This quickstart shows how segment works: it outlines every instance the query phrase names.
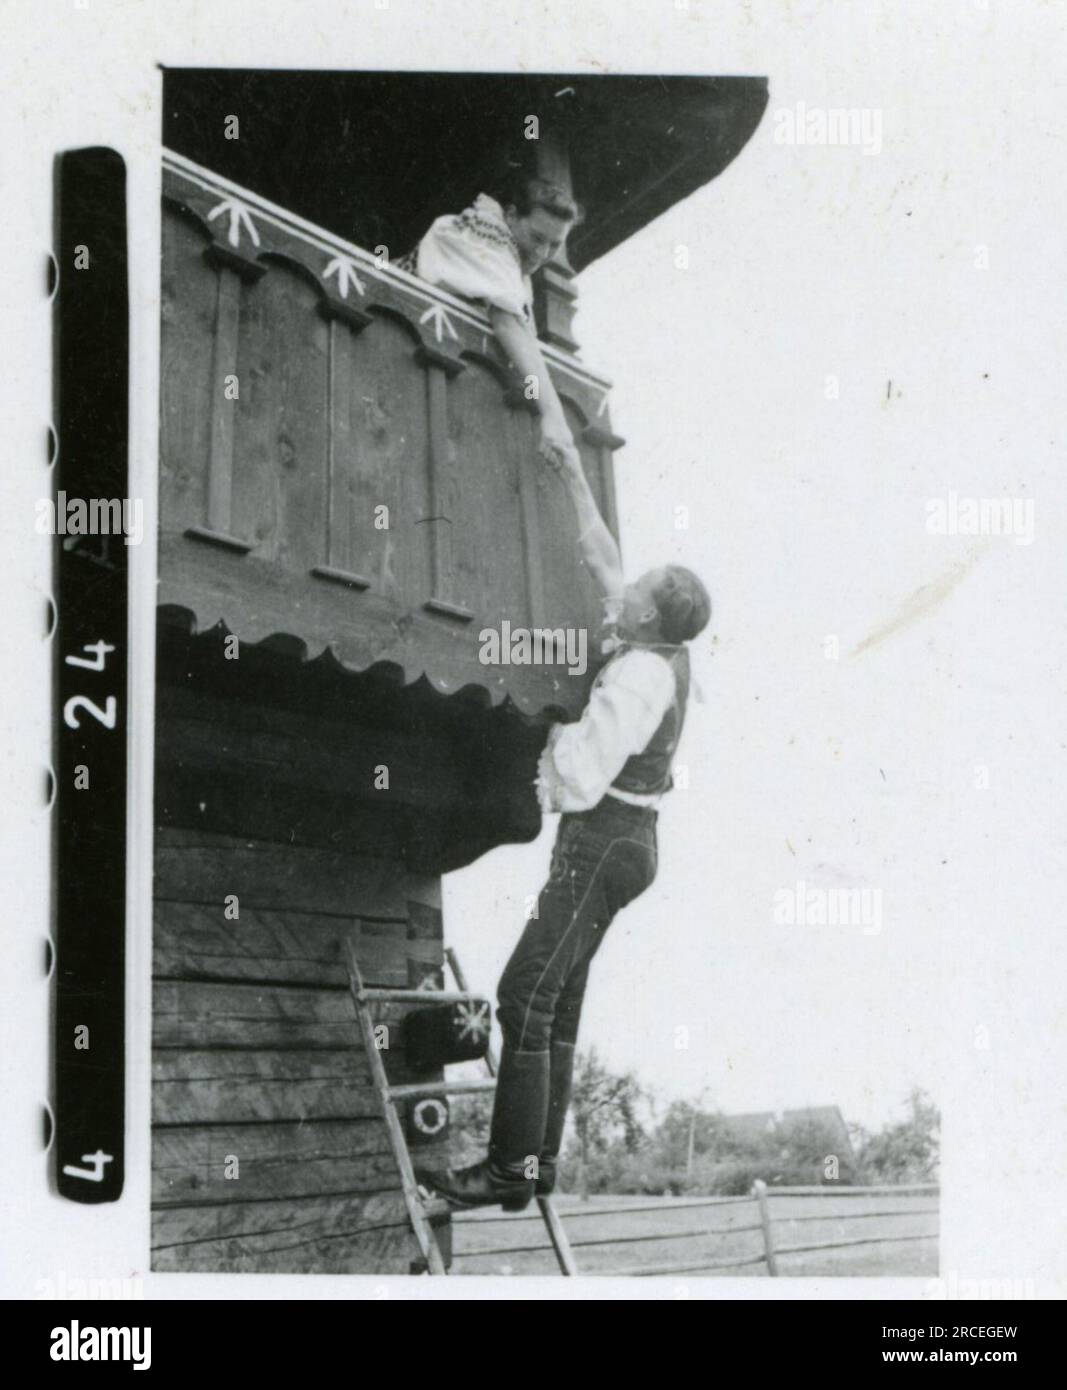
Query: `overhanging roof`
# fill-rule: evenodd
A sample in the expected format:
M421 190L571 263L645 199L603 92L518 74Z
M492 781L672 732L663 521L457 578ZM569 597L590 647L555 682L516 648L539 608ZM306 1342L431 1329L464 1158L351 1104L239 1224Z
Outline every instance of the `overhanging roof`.
M164 84L164 145L347 239L365 246L387 245L393 258L411 248L435 216L470 203L505 149L521 145L526 115L538 114L543 129L562 128L569 134L574 191L587 214L569 241L570 260L579 271L716 176L734 159L757 127L768 100L766 78L526 74L306 72L168 68ZM223 138L227 116L239 119L239 139Z

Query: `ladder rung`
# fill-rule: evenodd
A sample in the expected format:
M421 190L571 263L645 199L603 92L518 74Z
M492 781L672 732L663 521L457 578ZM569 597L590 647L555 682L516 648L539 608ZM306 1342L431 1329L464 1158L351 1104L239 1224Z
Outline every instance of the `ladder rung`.
M384 1001L401 1003L450 1004L478 1000L484 1002L485 996L479 996L466 991L424 990L379 987L377 988L365 988L360 991L358 997L361 1002L374 1001Z
M446 954L459 990L429 990L364 988L354 940L346 942L350 984L359 1028L399 1176L410 1223L429 1274L444 1275L448 1272L431 1222L450 1218L452 1204L421 1187L414 1171L409 1146L396 1102L402 1099L493 1091L497 1084L495 1075L452 1082L447 1081L390 1086L367 1004L376 1001L433 1005L478 1002L485 998L469 991L452 949ZM573 1276L578 1272L563 1225L549 1198L537 1198L537 1204L562 1273ZM486 1056L489 1072L496 1072L491 1053Z
M388 1096L391 1101L408 1098L481 1092L494 1090L496 1086L496 1079L483 1077L439 1082L402 1084L388 1087Z

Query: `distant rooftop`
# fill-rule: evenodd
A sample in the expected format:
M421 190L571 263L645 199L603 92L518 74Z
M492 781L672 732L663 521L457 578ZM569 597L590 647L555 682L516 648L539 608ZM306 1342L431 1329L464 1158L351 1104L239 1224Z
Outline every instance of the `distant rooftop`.
M837 1135L845 1153L851 1153L851 1144L846 1123L838 1106L830 1105L778 1111L752 1112L722 1116L722 1121L729 1130L739 1138L756 1139L766 1135L772 1135L782 1128L807 1123L816 1124Z

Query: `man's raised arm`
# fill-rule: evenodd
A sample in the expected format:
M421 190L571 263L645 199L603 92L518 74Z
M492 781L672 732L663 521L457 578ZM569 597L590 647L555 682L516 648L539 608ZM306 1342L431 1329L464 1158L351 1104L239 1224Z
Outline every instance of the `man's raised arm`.
M557 470L574 507L578 523L580 551L585 562L597 581L608 604L621 603L624 585L621 556L618 545L600 514L586 477L577 449L572 448L561 451L562 460Z

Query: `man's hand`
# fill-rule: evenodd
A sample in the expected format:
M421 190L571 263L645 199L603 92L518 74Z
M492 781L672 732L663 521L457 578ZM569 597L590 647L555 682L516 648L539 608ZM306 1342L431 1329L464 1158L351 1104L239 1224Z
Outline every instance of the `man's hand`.
M581 471L581 461L577 448L571 439L564 443L556 442L543 433L539 447L539 451L544 461L559 475L565 479Z
M582 557L606 597L617 598L622 594L624 584L618 545L599 513L576 447L572 444L556 451L548 461L559 476L574 508L578 527L578 544Z
M572 435L565 425L557 426L542 419L538 448L542 459L557 472L563 471L566 456L571 453L577 460L577 454Z

